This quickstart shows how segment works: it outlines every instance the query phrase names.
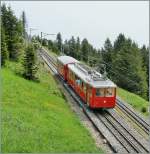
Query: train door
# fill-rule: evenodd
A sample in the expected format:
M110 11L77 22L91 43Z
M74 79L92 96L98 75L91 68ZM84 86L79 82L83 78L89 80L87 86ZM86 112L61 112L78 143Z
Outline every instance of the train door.
M91 88L88 84L87 86L86 97L87 105L90 106L90 102L91 92Z
M69 80L68 79L68 66L66 64L64 67L64 71L65 81Z

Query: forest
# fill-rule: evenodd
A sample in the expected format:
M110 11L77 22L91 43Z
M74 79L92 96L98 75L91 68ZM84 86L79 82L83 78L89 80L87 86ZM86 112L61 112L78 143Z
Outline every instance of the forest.
M121 33L117 36L115 41L113 42L108 38L107 37L102 48L101 49L97 49L93 47L93 45L89 43L89 41L85 38L81 41L79 37L75 38L73 35L69 40L63 40L61 34L62 33L58 33L55 41L49 40L45 38L43 39L42 40L42 45L46 47L54 52L58 54L63 54L71 56L86 63L92 67L96 68L96 69L102 73L106 73L108 77L109 78L114 81L117 85L118 86L129 91L139 95L147 100L148 100L149 88L148 90L149 78L149 48L144 45L140 48L137 43L130 38L128 38L123 34ZM39 35L34 38L40 42L41 42Z
M127 38L123 33L118 34L118 35L113 43L108 37L105 41L103 47L99 49L94 48L92 44L85 37L82 41L79 37L73 36L69 39L63 40L61 33L59 32L56 37L54 41L44 38L41 40L40 36L33 36L31 42L31 36L27 34L27 22L25 12L22 12L22 16L18 19L15 15L12 9L3 4L1 8L1 64L4 68L8 60L9 61L21 61L24 69L20 73L21 75L30 80L36 80L36 72L38 68L37 59L37 46L35 46L33 42L37 41L42 42L42 46L46 47L59 55L64 54L68 55L80 60L94 68L95 68L102 73L107 73L107 77L114 81L117 85L119 87L123 88L140 96L147 100L148 100L149 88L148 90L149 78L149 47L145 45L141 47L133 40L131 38Z

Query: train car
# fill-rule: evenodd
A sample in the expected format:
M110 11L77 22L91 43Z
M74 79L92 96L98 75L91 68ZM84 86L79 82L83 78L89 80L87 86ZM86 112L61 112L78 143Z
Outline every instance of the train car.
M69 64L68 67L68 74L67 81L68 83L75 91L87 105L91 108L114 108L116 103L116 86L112 81L107 78L105 78L99 73L94 70L92 70L88 67L87 66L80 63L75 63L73 64Z
M59 56L57 59L57 71L62 77L66 82L67 80L67 78L68 74L67 76L68 70L68 64L78 63L78 61L72 57L68 56Z

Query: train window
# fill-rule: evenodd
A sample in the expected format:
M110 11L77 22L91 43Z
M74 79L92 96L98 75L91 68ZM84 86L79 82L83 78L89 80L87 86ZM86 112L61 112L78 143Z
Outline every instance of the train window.
M75 74L75 81L78 86L82 85L81 84L81 79L77 76Z
M76 79L76 83L79 87L81 83L81 80L80 79Z
M96 89L96 96L99 96L104 97L105 95L105 89L103 88L98 88L100 89Z
M114 88L106 88L105 95L107 97L115 96L114 95Z

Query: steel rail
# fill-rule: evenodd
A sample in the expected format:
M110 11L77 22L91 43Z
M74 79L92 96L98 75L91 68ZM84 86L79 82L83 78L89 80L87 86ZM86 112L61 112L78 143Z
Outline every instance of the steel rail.
M106 110L106 115L105 117L110 120L114 123L116 123L117 126L118 124L118 127L122 127L120 129L126 138L127 135L130 139L130 142L134 144L133 145L134 147L138 147L135 149L138 149L139 146L139 151L140 153L147 152L148 154L149 150L149 146L145 140L143 140L140 138L141 139L137 138L137 137L133 131L123 122L121 118L119 118L115 111L116 110ZM113 125L115 126L115 124ZM144 146L143 144L144 142Z
M134 120L135 123L143 129L146 133L147 134L149 135L150 131L150 125L142 118L134 112L121 101L118 99L117 100L117 107L119 107L123 113L124 112L130 119Z

